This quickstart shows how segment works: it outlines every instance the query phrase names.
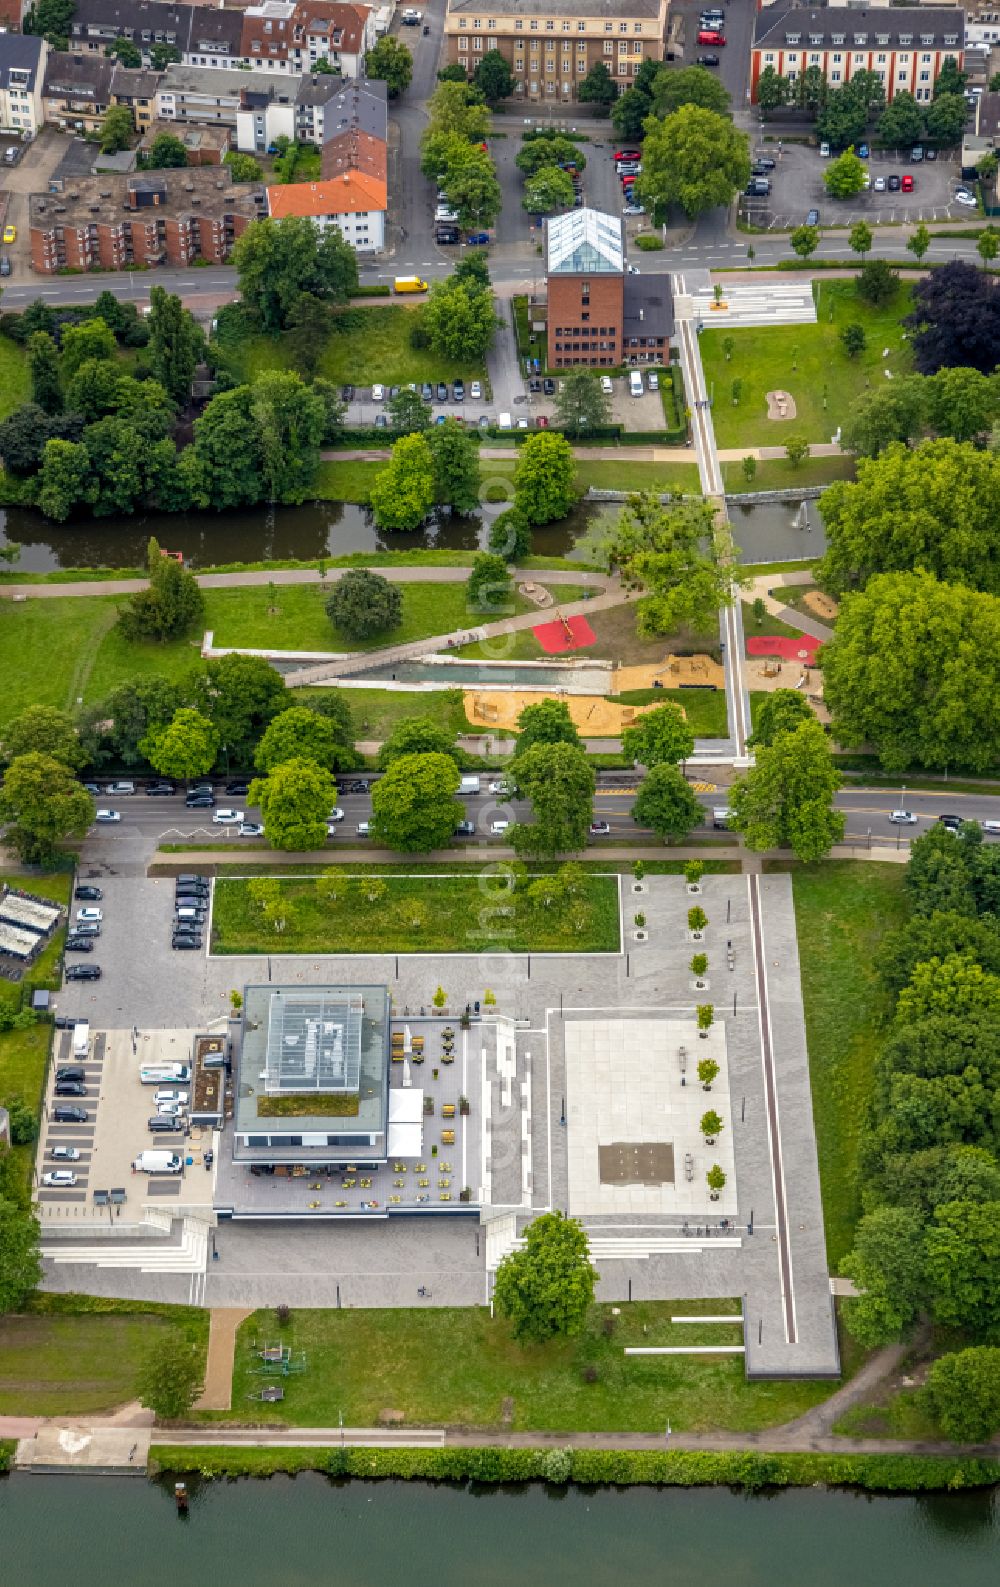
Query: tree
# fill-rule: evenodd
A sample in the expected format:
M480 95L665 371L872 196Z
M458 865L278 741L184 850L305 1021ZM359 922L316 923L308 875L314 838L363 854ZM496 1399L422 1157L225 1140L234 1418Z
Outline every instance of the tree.
M498 514L491 525L488 541L488 550L503 556L508 563L517 563L530 554L532 542L531 526L521 511L514 506ZM2 426L0 426L0 452L2 452Z
M693 753L695 736L682 708L673 701L645 711L634 724L626 728L622 736L622 748L625 759L648 769L664 764L673 765L688 758Z
M863 137L869 120L866 106L860 98L845 88L829 92L817 116L815 127L817 137L838 149L856 145Z
M757 83L756 101L764 117L788 103L788 82L771 66L767 66L761 73Z
M967 118L967 106L963 93L939 93L936 84L934 100L925 108L925 121L927 136L940 145L950 145L961 141Z
M1000 975L1000 938L990 921L978 919L969 912L931 908L927 899L919 899L916 905L921 911L897 931L886 934L879 946L878 978L894 1002L910 982L917 967L937 956L967 955L993 975ZM918 892L907 869L907 893L914 898ZM927 859L927 849L922 838L917 862ZM960 1195L937 1196L937 1200L966 1199ZM1000 1199L1000 1184L997 1185L998 1195L986 1199ZM920 880L923 885L928 880L926 873ZM973 904L970 892L970 910Z
M724 1130L724 1122L716 1110L710 1109L703 1114L699 1122L700 1131L707 1140L715 1139Z
M741 462L741 467L744 478L747 483L752 483L756 475L757 469L757 460L755 456L751 455L746 455Z
M988 434L1000 410L1000 396L995 377L988 377L977 370L962 368L943 368L927 380L926 388L929 401L930 422L937 432L960 442L972 442Z
M842 445L844 449L866 457L876 457L894 442L909 442L921 429L927 409L927 393L923 377L906 377L890 382L884 387L862 393L842 430Z
M266 730L256 750L254 766L266 774L279 765L293 759L313 762L328 769L335 769L345 747L353 755L353 745L343 743L333 721L323 717L303 706L293 706L275 717Z
M643 136L645 122L652 112L653 104L650 94L635 86L626 89L614 103L611 110L611 122L618 136L630 144Z
M940 579L1000 594L1000 456L974 449L971 443L942 439L926 441L913 450L901 444L890 445L878 458L859 463L856 483L839 482L822 497L820 510L829 543L819 568L823 587L836 594L865 586L875 574L897 571L907 573L918 567ZM965 379L959 379L954 391L936 387L941 375L927 383L944 410L953 398L960 406ZM946 380L971 375L971 371L942 371ZM970 413L975 421L975 394L969 393Z
M914 255L915 259L919 262L927 251L931 241L931 235L927 227L921 222L906 242L907 249Z
M144 164L147 169L158 169L181 168L188 166L188 155L184 143L174 133L162 132L156 135L151 142L144 158Z
M830 196L836 199L850 198L865 189L866 168L865 163L855 154L853 144L825 168L824 175L824 182Z
M996 658L1000 651L1000 600L954 584L939 583L929 572L882 573L870 579L864 591L844 599L832 641L824 649L824 695L833 715L832 736L843 745L874 743L884 769L897 773L915 763L932 769L960 765L980 771L994 763L1000 750L1000 730L993 704L998 684Z
M502 206L502 192L493 161L489 154L477 146L470 145L467 152L459 164L445 172L442 187L449 204L458 214L460 225L467 229L493 227Z
M223 163L228 167L232 175L233 183L238 184L256 182L263 179L263 169L253 156L236 150L230 150L226 155Z
M113 332L103 319L96 317L78 324L65 327L61 339L61 366L64 379L69 381L84 362L94 359L100 359L113 362L117 360L118 350Z
M695 65L676 70L658 72L653 91L653 112L660 119L668 117L684 106L695 105L724 117L730 112L730 96L720 80L710 69Z
M541 166L526 182L522 202L523 206L529 213L541 215L572 207L574 200L574 187L569 173L554 165Z
M885 259L870 259L865 262L855 279L855 289L858 295L878 308L891 301L898 294L899 284L899 275Z
M582 1331L598 1275L589 1260L588 1238L579 1222L557 1211L536 1217L525 1229L524 1247L505 1256L496 1269L494 1299L497 1310L511 1321L516 1340L542 1343L557 1337L571 1337Z
M632 809L632 818L637 825L650 828L660 837L668 841L679 841L702 822L704 813L696 795L676 765L664 763L655 765L644 778Z
M254 780L249 787L248 802L259 805L267 839L273 848L289 851L305 851L322 847L326 840L327 815L335 805L337 789L335 780L329 771L310 760L295 758L274 767L267 778Z
M7 473L20 476L33 475L40 469L45 446L50 438L78 442L83 432L83 420L76 414L47 414L32 401L17 408L11 416L0 424L0 451Z
M496 337L497 321L491 292L473 289L467 281L457 281L453 279L432 282L427 301L419 312L433 351L443 358L459 363L482 362Z
M706 1090L710 1090L719 1073L719 1065L714 1059L706 1058L699 1061L697 1065L697 1073L699 1081ZM691 969L699 978L704 975L707 965L707 955L701 954L693 957L691 964ZM699 967L695 968L696 960Z
M942 1430L948 1438L958 1442L980 1443L992 1440L1000 1429L1000 1348L974 1347L955 1353L943 1355L932 1363L927 1380L927 1390Z
M575 464L570 443L562 436L548 431L531 435L520 450L514 471L515 507L528 523L537 525L564 518L576 501L575 478Z
M449 417L444 424L434 426L427 438L433 464L435 500L440 504L450 506L453 514L466 517L476 511L479 505L480 464L478 447L474 437L460 420Z
M886 146L904 148L918 143L922 134L923 112L912 94L904 90L896 93L879 118L877 129L879 139Z
M373 48L366 53L365 64L367 78L385 81L388 98L395 99L408 88L412 79L413 57L409 49L397 38L387 34L377 40Z
M645 638L673 631L682 621L698 629L712 622L720 606L731 603L734 569L723 566L702 549L713 544L715 529L714 510L702 501L687 500L662 506L654 493L632 495L618 519L616 527L602 549L610 570L618 572L626 588L645 591L637 606L637 629Z
M485 251L473 249L465 252L452 271L452 279L457 283L464 285L474 291L488 292L490 287L489 261Z
M180 297L166 293L162 287L154 286L150 290L149 339L148 356L157 380L176 402L189 400L194 372L204 347L204 338L192 314L184 308Z
M379 749L377 758L378 766L384 770L402 757L449 756L455 764L461 766L464 762L464 757L456 744L454 734L447 728L427 717L404 718L397 723Z
M409 530L418 528L428 517L434 502L434 481L433 460L427 441L419 434L399 438L393 446L391 459L387 467L377 474L371 488L370 501L376 523L382 528Z
M596 61L578 85L577 97L580 102L596 104L599 113L606 113L619 95L617 86L603 61Z
M75 9L74 0L33 0L32 4L25 9L23 31L38 36L44 36L54 50L64 51L69 48L69 36Z
M152 43L149 48L150 63L153 70L158 72L165 70L167 66L173 63L180 62L181 56L179 49L175 46L167 43Z
M329 337L331 322L331 312L328 304L310 292L302 292L290 306L287 316L287 338L295 366L306 377L313 378ZM338 405L337 418L339 422L342 412ZM409 397L415 395L407 389L405 395Z
M489 553L478 553L474 558L471 572L466 583L469 611L478 616L496 617L510 614L513 609L513 587L507 564L502 557Z
M818 246L820 239L819 227L812 225L800 225L791 231L789 241L793 251L804 260L810 256Z
M0 1199L0 1315L21 1310L32 1291L36 1288L42 1277L42 1268L38 1247L40 1228L37 1218L30 1212L25 1211L10 1200Z
M137 69L142 67L142 53L131 39L123 38L118 38L106 47L105 52L106 57L116 60L122 66L128 69Z
M779 733L794 732L802 723L816 720L808 701L802 693L794 689L782 688L764 695L754 713L754 731L749 743L754 747L772 745Z
M475 85L481 90L488 104L495 105L511 96L514 91L514 77L507 59L499 50L494 48L487 51L477 65L474 76Z
M611 417L610 399L601 389L598 376L594 372L583 369L571 369L560 379L555 400L555 415L558 426L574 434L597 430L609 425Z
M857 322L850 322L841 327L840 338L848 357L854 358L864 351L867 345L867 338L864 326Z
M59 843L68 838L82 838L93 820L94 806L92 798L63 763L49 755L35 751L19 756L8 764L0 790L0 821L8 824L4 843L28 863L50 862L54 857Z
M421 433L429 429L432 421L431 408L416 391L403 386L386 404L387 412L392 430L401 434Z
M690 219L708 209L728 205L736 193L745 188L751 174L748 135L737 129L727 118L699 105L684 104L664 122L648 126L643 151L643 169L634 187L647 211L677 203Z
M799 74L794 84L795 96L800 107L809 110L816 116L825 102L828 91L828 84L823 71L819 66L812 65Z
M339 577L325 603L326 616L352 639L365 640L398 627L402 619L402 593L399 586L369 568L348 569Z
M706 1172L706 1180L710 1193L710 1199L717 1200L720 1193L727 1181L727 1177L720 1165L715 1164Z
M742 394L743 383L741 379L735 378L731 384L731 400L734 407L739 406Z
M535 175L541 168L573 164L580 173L586 168L586 159L582 151L570 137L554 133L544 133L525 141L515 158L515 166L527 177Z
M870 251L873 240L873 234L870 227L862 221L858 221L852 228L849 235L850 248L862 257Z
M288 706L288 695L282 676L262 657L231 653L222 657L209 660L203 673L197 677L195 703L218 729L223 744L237 765L250 765L255 745L271 720Z
M181 708L176 711L170 724L154 731L140 744L140 748L154 769L163 775L179 780L187 780L206 774L215 763L220 741L218 731L208 719L195 709Z
M247 415L251 437L255 445L263 498L269 501L297 505L310 493L319 464L320 450L326 423L324 403L295 373L273 370L258 375L252 385L224 395L240 399ZM210 404L198 425L202 424L214 404ZM205 434L196 427L199 439Z
M946 57L942 62L938 75L934 82L933 97L935 101L940 97L960 96L964 95L968 79L968 74L960 70L954 57Z
M800 860L821 859L844 834L844 815L833 808L833 796L843 781L833 763L827 738L818 721L801 722L793 731L779 732L771 744L758 748L755 765L742 777L737 779L730 790L731 827L744 833L747 846L756 852L787 845Z
M54 340L46 332L35 332L28 338L27 347L28 370L31 384L32 401L47 414L58 414L62 408L63 404L59 370L59 356Z
M240 295L246 307L271 334L284 328L291 308L304 291L328 303L345 303L358 286L357 259L353 249L345 242L336 226L320 231L308 218L290 217L281 220L263 219L248 228L236 242L232 258L239 275Z
M162 641L181 636L202 620L204 613L204 598L195 576L174 558L163 555L156 539L151 537L147 550L148 587L132 596L120 611L118 624L124 636L130 640L150 638Z
M159 1420L177 1421L188 1415L201 1391L204 1380L204 1366L199 1349L178 1329L171 1329L166 1338L160 1330L147 1349L137 1376L137 1390L141 1404L152 1411Z
M911 332L914 362L919 373L930 374L945 366L965 366L991 375L1000 360L1000 291L994 278L964 261L956 260L941 266L916 283L912 292L913 310L904 323Z
M511 779L524 797L530 800L534 819L531 825L518 822L512 830L512 840L517 851L542 856L581 850L587 845L596 777L583 749L568 743L536 743L522 754L517 754L510 768Z
M372 829L375 839L398 852L425 853L449 846L458 822L464 815L464 808L455 797L461 779L458 768L451 754L425 753L404 755L391 761L384 774L372 787Z
M580 747L580 738L566 702L549 697L523 707L518 717L517 755L521 755L537 744L549 744L564 743Z
M439 83L427 102L428 130L433 133L458 133L468 142L482 142L490 129L490 113L479 87L466 83L444 81Z
M939 1205L926 1235L926 1284L935 1321L940 1325L964 1330L986 1338L996 1338L1000 1324L1000 1203L978 1203L958 1201Z
M26 708L10 721L4 729L0 738L0 761L7 763L25 754L38 753L50 756L71 770L78 771L87 759L73 720L66 712L45 704L36 704Z
M844 1320L849 1332L867 1349L878 1348L907 1334L913 1328L922 1307L925 1290L925 1268L922 1218L906 1208L881 1207L862 1218L857 1227L854 1249L841 1265L844 1275L852 1280L860 1293L844 1302Z
M92 486L89 455L84 445L60 439L50 439L45 443L38 480L38 506L45 516L56 521L64 521L76 507L91 498Z
M1000 241L995 231L990 228L980 233L976 245L977 251L983 261L984 270L995 259L1000 248Z
M100 148L103 154L113 154L130 148L135 132L135 125L131 109L126 104L109 106L101 123Z
M107 696L87 709L80 721L80 734L89 760L97 765L106 757L118 765L130 766L138 764L143 758L138 744L151 731L168 723L181 702L179 690L174 683L156 673L122 683Z

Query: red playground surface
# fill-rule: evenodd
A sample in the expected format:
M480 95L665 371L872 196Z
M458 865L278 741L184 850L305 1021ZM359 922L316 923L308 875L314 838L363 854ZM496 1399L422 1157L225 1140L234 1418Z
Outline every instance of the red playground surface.
M820 648L821 641L813 636L803 634L796 637L784 636L757 636L748 638L746 644L748 656L776 656L782 659L791 660L814 661L816 651Z
M546 654L559 654L593 645L596 641L596 636L588 621L582 615L568 618L562 618L534 627L532 631Z

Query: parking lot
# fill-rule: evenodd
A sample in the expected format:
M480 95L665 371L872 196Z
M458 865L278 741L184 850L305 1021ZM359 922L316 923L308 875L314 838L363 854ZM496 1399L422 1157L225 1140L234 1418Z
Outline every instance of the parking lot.
M828 195L823 176L830 163L814 148L780 141L766 142L758 135L752 146L753 158L774 159L776 168L768 173L772 188L769 197L753 198L744 195L740 201L741 218L765 230L789 230L804 223L810 209L819 209L820 226L850 226L861 220L873 225L954 219L972 213L955 202L954 193L960 184L958 150L941 151L934 160L912 161L912 150L872 150L867 163L872 180L871 188L846 200L835 200ZM913 177L913 192L876 192L875 181L892 175Z

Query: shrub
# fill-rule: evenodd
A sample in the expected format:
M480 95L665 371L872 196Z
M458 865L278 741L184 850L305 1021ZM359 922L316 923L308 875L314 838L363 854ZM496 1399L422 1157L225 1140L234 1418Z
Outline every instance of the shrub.
M572 1476L572 1453L567 1449L555 1449L548 1451L545 1455L543 1465L543 1473L546 1481L553 1484L567 1484Z
M640 234L634 238L635 246L642 251L654 251L661 250L664 246L662 239L654 234L645 234Z
M688 912L688 928L692 931L703 931L707 925L707 917L703 909L699 906L693 906Z

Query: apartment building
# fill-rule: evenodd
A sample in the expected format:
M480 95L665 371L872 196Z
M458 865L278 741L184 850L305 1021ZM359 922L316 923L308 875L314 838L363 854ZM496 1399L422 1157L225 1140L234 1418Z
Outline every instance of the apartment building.
M118 67L112 80L111 93L112 103L127 106L132 112L136 129L140 134L146 131L156 117L156 96L162 76L159 72L142 68L133 69Z
M0 131L33 138L44 121L43 85L49 54L49 46L43 38L4 32L0 37Z
M673 327L672 298L668 273L633 275L626 272L624 221L619 217L585 207L550 219L546 228L547 319L547 359L549 368L587 367L610 368L627 364L664 363Z
M276 220L296 216L309 218L321 231L334 226L359 254L378 252L384 248L387 199L385 182L360 171L353 170L333 179L314 183L274 184L267 189L269 213Z
M887 102L904 89L919 102L930 102L937 77L947 59L963 65L965 42L965 13L961 8L924 5L906 8L834 6L819 8L773 5L758 12L752 53L751 97L756 102L759 77L768 66L783 77L793 79L810 67L820 68L831 87L843 87L859 70L873 71L883 80Z
M51 274L64 268L118 270L134 264L186 267L199 258L222 264L229 256L236 239L267 210L266 191L261 183L234 185L229 168L209 167L120 176L103 174L73 179L62 194L36 193L29 196L30 267L38 273Z
M64 129L86 132L98 129L112 101L113 82L118 68L116 62L107 58L79 52L50 52L42 92L45 122Z
M575 99L578 85L598 60L604 63L622 92L629 87L646 59L663 60L669 0L622 0L612 8L603 0L575 0L573 12L554 0L448 0L444 29L448 63L460 63L472 74L482 55L495 48L507 59L515 76L515 95L526 101L549 100L567 103Z

